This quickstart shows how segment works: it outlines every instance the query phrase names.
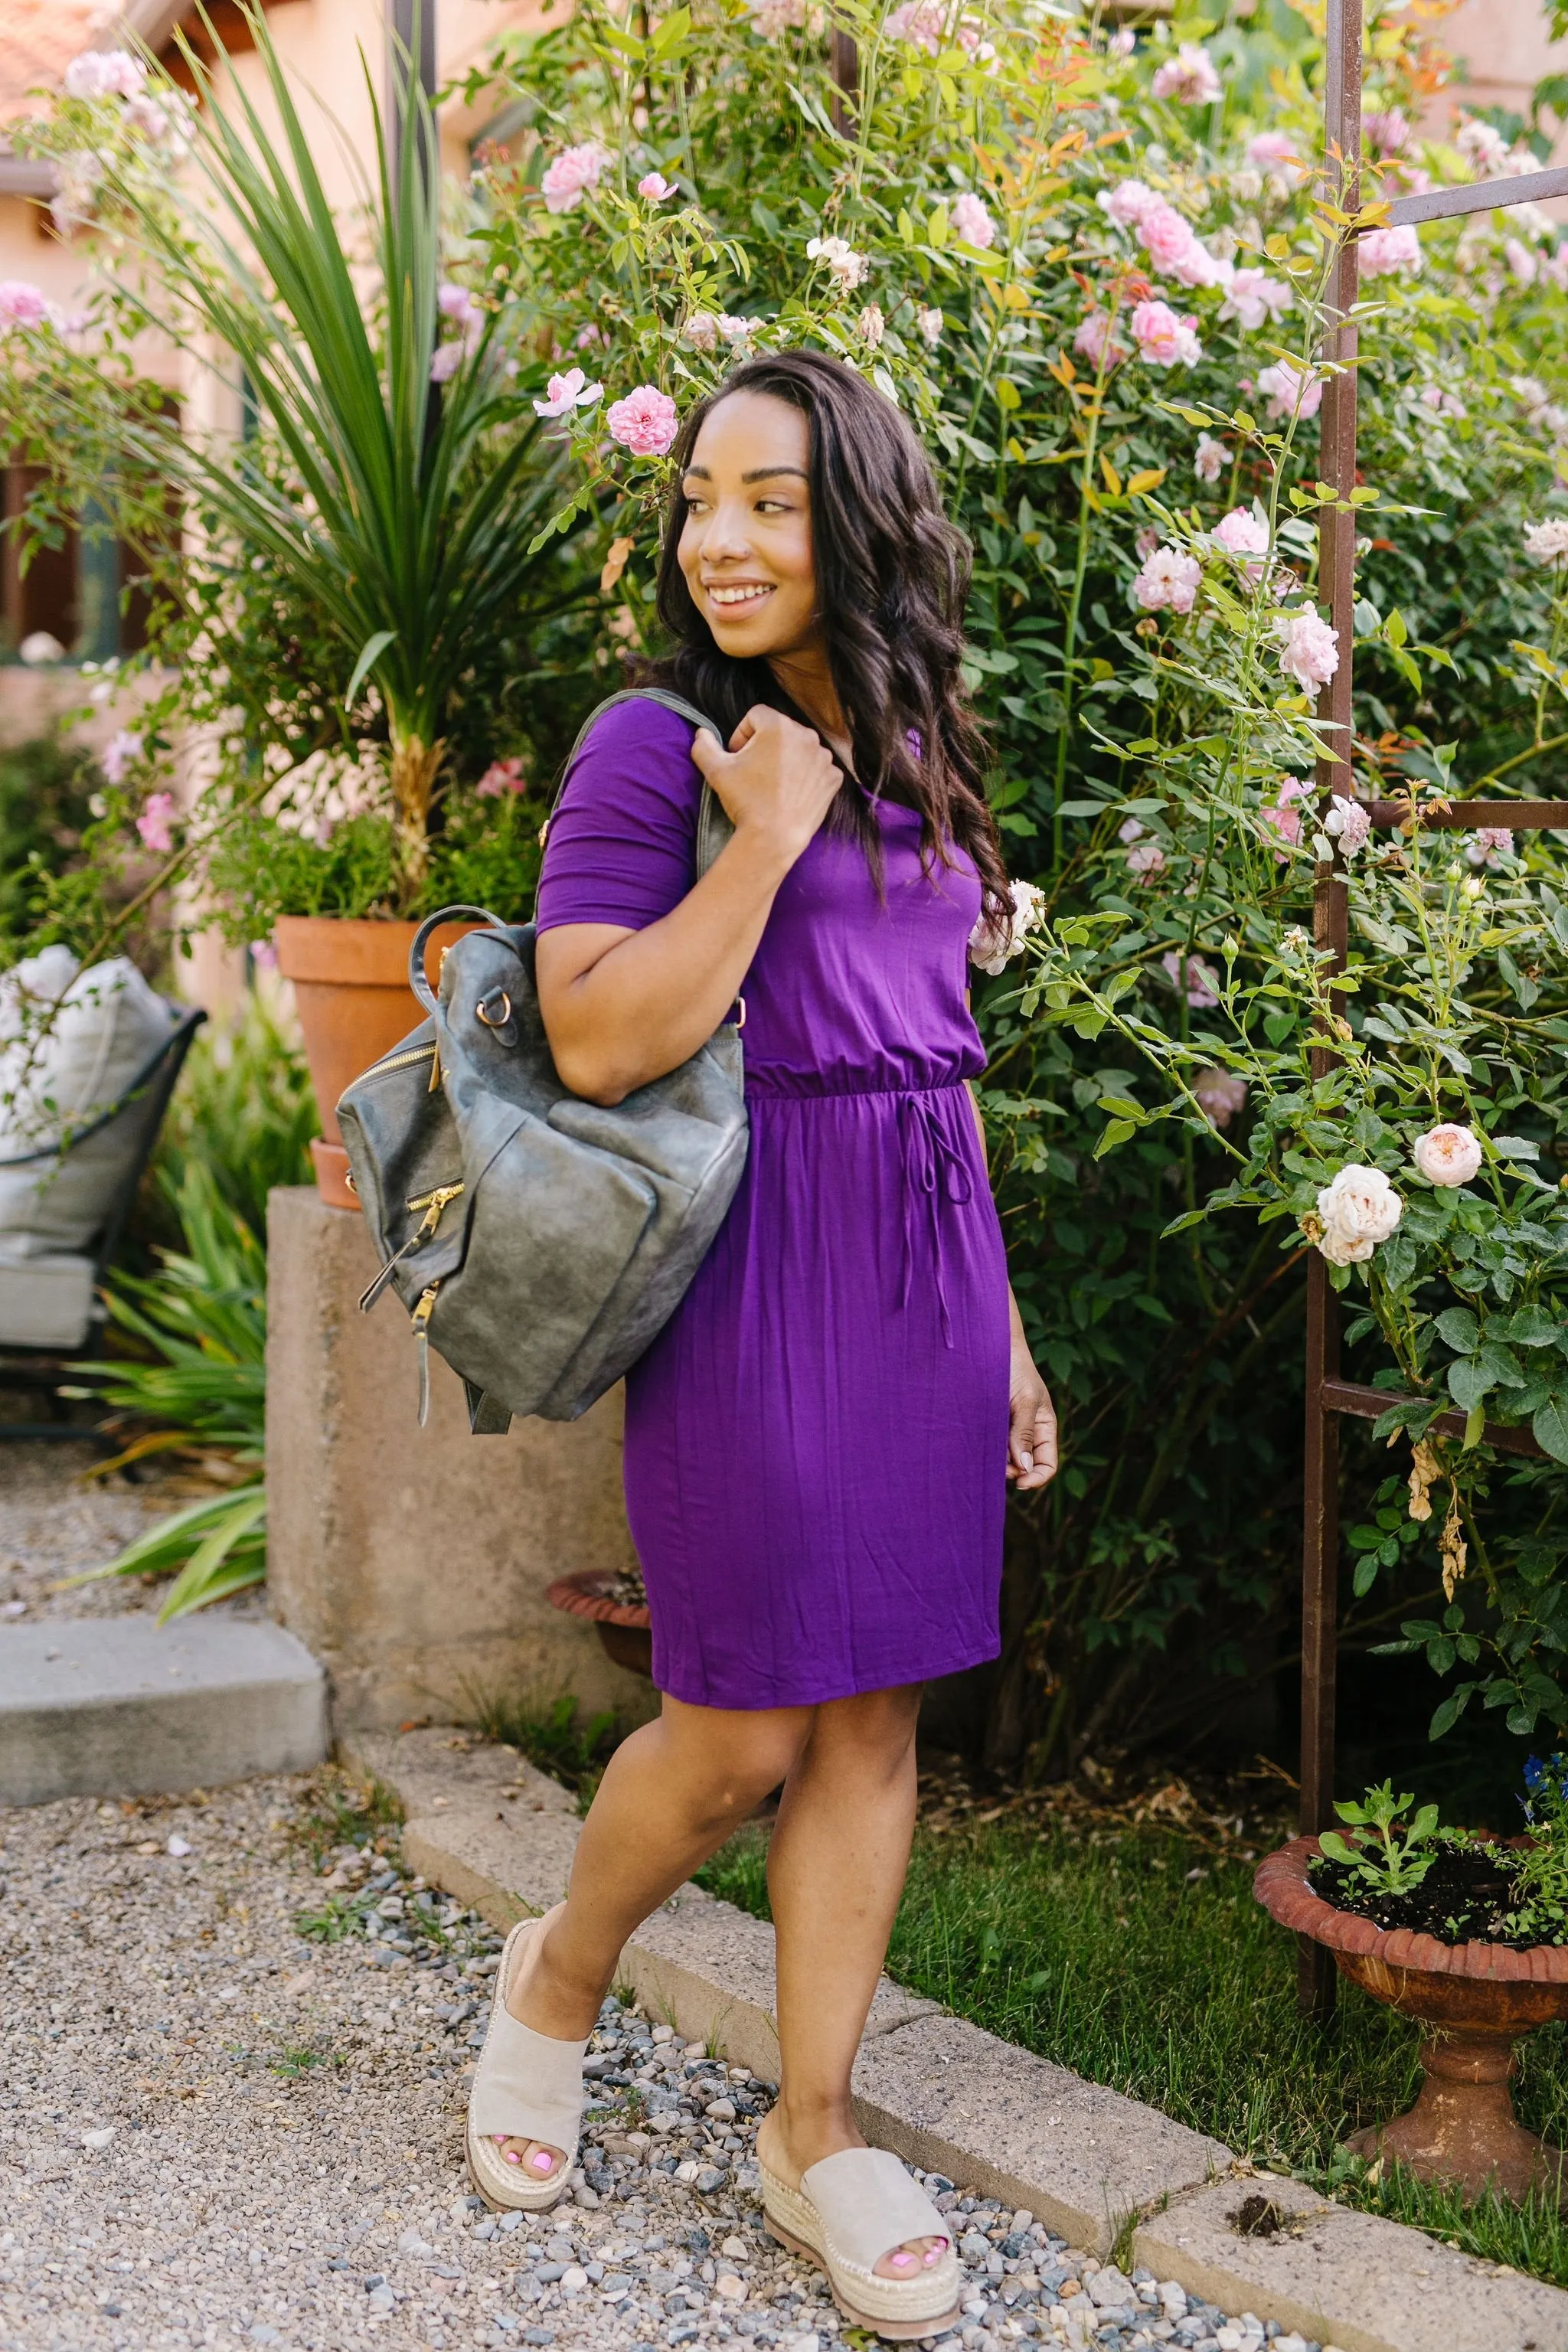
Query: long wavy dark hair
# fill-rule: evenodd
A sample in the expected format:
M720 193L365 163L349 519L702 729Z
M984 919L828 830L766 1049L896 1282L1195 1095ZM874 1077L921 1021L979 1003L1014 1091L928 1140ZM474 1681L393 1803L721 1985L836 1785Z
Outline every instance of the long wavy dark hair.
M880 845L870 801L883 795L920 811L926 863L951 864L953 845L967 852L980 875L987 919L1005 927L1013 912L996 827L983 791L985 745L962 679L963 618L972 567L968 544L943 511L933 471L920 440L899 409L851 367L826 354L799 348L743 362L689 414L672 450L678 467L659 564L656 606L676 649L664 659L636 664L635 682L665 685L710 712L727 738L749 709L760 702L813 725L776 679L766 659L738 660L721 653L689 592L678 554L689 507L680 482L703 422L718 402L739 391L768 394L805 411L809 425L808 471L817 592L831 677L849 726L855 777L846 776L828 824L862 840L880 880Z

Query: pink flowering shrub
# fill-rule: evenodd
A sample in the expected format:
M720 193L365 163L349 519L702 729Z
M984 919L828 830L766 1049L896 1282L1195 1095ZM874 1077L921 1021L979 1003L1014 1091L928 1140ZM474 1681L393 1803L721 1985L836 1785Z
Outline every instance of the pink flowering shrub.
M609 159L607 152L595 141L570 147L553 158L544 173L540 186L548 210L554 215L574 211L586 194L596 189Z

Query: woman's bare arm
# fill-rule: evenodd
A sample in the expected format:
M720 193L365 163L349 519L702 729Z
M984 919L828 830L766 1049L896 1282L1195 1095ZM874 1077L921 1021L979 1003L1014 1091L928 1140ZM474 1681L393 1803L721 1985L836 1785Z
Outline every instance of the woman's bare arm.
M536 946L536 971L542 1013L558 1072L572 1092L607 1105L679 1066L707 1040L731 1008L755 953L779 885L822 823L841 782L840 772L816 732L761 705L743 719L727 752L707 730L698 732L692 754L736 825L733 836L706 875L668 915L640 931L606 924L565 925L542 934Z

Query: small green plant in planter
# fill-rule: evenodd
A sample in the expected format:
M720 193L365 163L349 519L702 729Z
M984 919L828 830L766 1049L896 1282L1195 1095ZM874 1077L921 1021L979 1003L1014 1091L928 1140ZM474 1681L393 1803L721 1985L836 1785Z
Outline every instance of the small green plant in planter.
M1409 1791L1394 1799L1390 1780L1380 1786L1367 1790L1363 1802L1336 1802L1335 1811L1349 1826L1371 1832L1363 1843L1353 1846L1336 1832L1325 1832L1320 1841L1322 1853L1383 1894L1400 1895L1422 1884L1434 1860L1433 1840L1438 1830L1439 1808L1435 1804L1424 1805L1400 1833L1397 1826L1415 1800Z
M1537 1943L1562 1943L1568 1936L1568 1755L1559 1752L1545 1759L1531 1757L1525 1766L1526 1795L1522 1806L1531 1834L1531 1843L1517 1850L1513 1874L1514 1900L1510 1920L1520 1938Z

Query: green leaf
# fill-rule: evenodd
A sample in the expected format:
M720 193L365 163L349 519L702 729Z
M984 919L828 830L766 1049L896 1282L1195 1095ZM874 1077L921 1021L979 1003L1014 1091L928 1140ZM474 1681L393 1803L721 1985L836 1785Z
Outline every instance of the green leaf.
M1513 1160L1536 1160L1540 1156L1540 1146L1529 1139L1507 1136L1490 1138L1494 1150L1502 1157Z
M1445 1698L1435 1711L1429 1727L1429 1738L1435 1741L1448 1732L1465 1710L1471 1692L1468 1687Z
M1097 1160L1105 1156L1137 1131L1135 1122L1123 1118L1112 1118L1097 1141L1093 1156Z
M1568 1464L1568 1407L1561 1395L1554 1395L1536 1410L1531 1422L1532 1433L1537 1442L1551 1457L1563 1464Z
M361 684L377 658L395 639L397 632L392 629L384 629L377 632L369 638L360 653L344 694L344 705L352 708Z
M1445 1344L1458 1355L1468 1356L1476 1350L1479 1340L1479 1326L1476 1315L1468 1307L1455 1307L1447 1309L1436 1318L1436 1327Z
M1458 1359L1447 1367L1447 1382L1450 1394L1459 1408L1467 1412L1479 1406L1496 1382L1481 1359Z

